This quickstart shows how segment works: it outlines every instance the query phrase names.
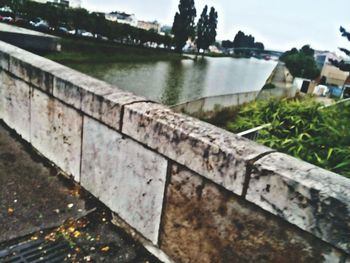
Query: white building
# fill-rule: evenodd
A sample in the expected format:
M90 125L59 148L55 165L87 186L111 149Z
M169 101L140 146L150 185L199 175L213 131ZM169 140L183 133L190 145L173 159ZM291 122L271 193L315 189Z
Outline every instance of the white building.
M148 30L152 30L156 32L160 32L160 24L156 21L148 22L150 21L143 21L139 20L137 23L137 27L148 31Z
M81 0L33 0L33 1L41 3L45 3L50 2L54 3L63 4L70 7L76 8L80 8L81 6Z
M80 0L69 0L69 6L73 8L81 8L82 5L81 4L82 1Z

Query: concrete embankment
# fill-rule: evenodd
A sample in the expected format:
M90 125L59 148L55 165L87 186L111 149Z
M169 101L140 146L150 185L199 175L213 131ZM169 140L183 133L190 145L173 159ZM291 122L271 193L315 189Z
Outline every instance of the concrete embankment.
M162 105L156 104L58 64L0 41L0 118L11 127L43 155L59 167L110 208L129 230L134 228L135 236L148 240L148 244L160 249L176 262L345 262L350 260L350 223L350 181L343 177L260 145L190 117L177 113Z
M196 115L207 112L214 112L224 108L237 106L254 101L257 97L260 91L253 91L251 92L247 92L232 94L223 95L207 97L202 98L184 103L183 103L170 107L174 110L178 112L182 112L191 115Z
M19 27L2 23L0 23L0 40L9 43L27 50L42 52L43 51L59 51L60 49L59 38L51 35Z

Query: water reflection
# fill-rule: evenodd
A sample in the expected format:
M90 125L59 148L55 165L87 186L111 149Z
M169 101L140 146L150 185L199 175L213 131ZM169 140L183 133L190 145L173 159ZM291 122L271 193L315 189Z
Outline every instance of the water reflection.
M89 64L78 64L68 65L78 70L110 83L141 96L170 105L192 100L202 97L235 93L240 92L254 91L258 90L262 87L276 65L276 62L253 59L211 58L199 58L197 61L189 60L166 62L130 63L97 64L93 65Z

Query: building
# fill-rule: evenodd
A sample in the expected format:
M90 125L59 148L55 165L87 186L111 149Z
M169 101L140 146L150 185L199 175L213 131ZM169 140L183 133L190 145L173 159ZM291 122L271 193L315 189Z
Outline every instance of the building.
M349 73L347 72L342 71L338 68L334 66L330 63L330 60L340 60L340 59L335 53L326 51L315 51L315 56L314 54L315 60L317 65L321 70L320 76L326 78L326 83L324 84L338 86L343 86L345 82L349 75Z
M136 27L137 25L137 20L135 15L133 14L128 14L124 12L120 12L117 11L113 12L112 12L105 15L105 18L110 21L117 22L123 24L127 24Z
M349 72L346 72L342 71L338 68L332 65L327 63L326 65L325 63L321 71L321 76L325 76L326 78L326 84L339 86L343 86L349 75Z
M53 1L48 1L46 2L51 3L55 5L61 5L59 6L69 7L70 2L67 0L51 0Z
M69 6L73 8L81 8L81 4L82 0L69 0Z
M321 69L324 65L329 63L329 59L337 60L339 59L337 55L333 52L325 51L315 51L315 55L314 56L317 66Z
M33 1L41 3L52 3L62 5L67 7L80 8L81 6L81 0L33 0Z
M152 30L156 32L160 32L160 24L156 21L151 22L145 21L141 21L141 20L137 22L137 27L141 29L148 30L146 31L151 30Z

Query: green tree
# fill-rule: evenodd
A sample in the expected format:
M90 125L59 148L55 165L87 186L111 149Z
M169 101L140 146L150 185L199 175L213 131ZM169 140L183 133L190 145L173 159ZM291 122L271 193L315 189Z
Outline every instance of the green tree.
M209 45L211 45L215 43L217 34L218 15L218 14L214 7L211 7L211 9L209 15L208 33L208 41Z
M350 63L348 63L343 60L339 61L330 59L330 62L335 66L339 68L340 70L350 72ZM346 37L350 42L350 32L347 32L345 28L341 27L340 28L340 32L341 32L343 37ZM348 56L350 56L350 50L343 48L338 48Z
M75 30L75 34L78 35L78 30L88 28L89 26L90 21L91 23L89 12L85 9L81 8L77 8L75 9L68 9L69 11L69 16L71 24L71 25Z
M178 5L179 12L176 13L174 19L172 30L172 32L174 35L176 47L176 52L181 52L189 37L193 37L194 33L194 26L195 28L194 22L196 15L196 10L194 2L194 0L180 0L179 7Z
M255 42L255 38L251 35L245 35L245 33L241 31L239 31L236 35L233 42L233 46L236 54L250 55L252 49L264 49L264 45L263 44L259 42Z
M218 18L217 12L216 12L214 7L211 8L209 15L207 14L208 10L208 6L205 6L199 19L197 25L197 38L196 40L198 53L200 49L207 50L211 44L215 43L215 41L217 33L216 33Z
M280 58L281 61L285 62L286 67L288 68L291 74L295 77L300 77L305 78L314 79L319 76L320 72L316 64L314 57L314 51L309 45L305 45L298 51L295 47L289 51L285 52Z
M197 28L196 32L197 36L196 42L197 46L197 53L199 53L200 49L206 50L206 41L207 36L208 24L209 18L207 13L208 11L208 9L207 4L204 8L200 17L197 24Z

